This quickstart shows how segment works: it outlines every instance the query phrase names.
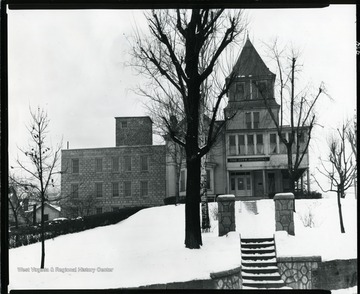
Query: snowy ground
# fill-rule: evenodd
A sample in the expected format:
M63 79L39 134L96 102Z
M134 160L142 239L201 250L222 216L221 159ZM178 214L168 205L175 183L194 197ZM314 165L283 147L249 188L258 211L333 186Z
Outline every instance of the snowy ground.
M213 218L217 203L209 203L212 225L211 232L203 234L203 247L199 250L189 250L184 247L184 205L159 207L143 210L126 220L117 224L88 230L84 232L61 236L46 242L46 252L45 271L39 273L40 257L40 243L9 250L9 259L10 289L15 289L108 288L133 287L152 284L210 278L210 273L234 268L240 266L240 251L239 232L243 237L266 236L274 236L274 202L270 200L259 200L257 204L257 215L240 202L236 202L236 231L222 237L218 237L217 223ZM356 203L354 199L343 199L343 205L346 234L340 234L336 199L324 199L320 200L296 200L295 224L296 236L292 237L280 232L276 233L278 256L320 255L325 260L357 257L357 241ZM313 213L313 227L304 227L306 217ZM357 286L343 291L339 290L333 293L357 293Z

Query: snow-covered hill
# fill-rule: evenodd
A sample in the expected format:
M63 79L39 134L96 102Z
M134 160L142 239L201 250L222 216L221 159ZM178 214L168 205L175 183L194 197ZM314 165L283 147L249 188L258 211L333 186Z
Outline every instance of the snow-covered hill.
M240 202L236 202L236 231L222 237L218 237L217 221L213 219L216 214L217 203L209 203L211 218L211 233L203 233L203 247L199 250L189 250L184 247L184 205L156 207L143 210L128 219L117 224L93 229L78 233L62 236L46 241L45 271L39 273L41 243L39 243L9 250L10 289L46 289L109 288L132 287L143 285L210 278L210 273L234 268L240 266L240 251L239 232L244 236L272 236L274 232L274 202L270 200L259 200L256 205L256 210ZM295 226L296 236L292 237L282 233L277 233L277 239L283 243L276 245L280 256L297 255L322 255L324 260L343 258L355 258L357 253L356 246L356 199L343 199L343 205L346 234L341 234L338 221L336 198L317 200L296 200ZM312 228L303 226L310 213L313 221Z

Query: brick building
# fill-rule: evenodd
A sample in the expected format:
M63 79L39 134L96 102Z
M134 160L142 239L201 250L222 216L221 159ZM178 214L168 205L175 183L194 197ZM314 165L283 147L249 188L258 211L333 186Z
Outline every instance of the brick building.
M65 215L71 216L84 215L116 210L123 207L136 206L151 206L162 205L165 194L165 146L159 145L152 145L152 120L148 117L116 117L116 146L105 148L73 149L62 150L62 171L61 182L62 206Z

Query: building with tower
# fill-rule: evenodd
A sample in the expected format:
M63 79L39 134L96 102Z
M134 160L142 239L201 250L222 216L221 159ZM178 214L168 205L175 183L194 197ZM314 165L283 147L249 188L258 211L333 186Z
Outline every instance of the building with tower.
M266 98L266 102L277 121L279 121L280 105L275 101L274 92L275 74L269 70L248 38L233 70L235 77L228 94L228 103L224 110L225 117L234 116L227 125L223 136L218 144L210 151L206 167L208 175L208 193L211 198L219 194L234 194L237 199L247 200L251 199L268 198L279 192L285 192L289 190L289 175L287 169L287 153L286 146L280 141L275 124L263 99ZM168 184L168 194L171 196L175 195L175 185L170 177L174 174L174 167L167 164ZM308 170L309 163L308 152L306 152L299 168L301 172L297 180L301 181ZM180 194L185 196L186 170L184 161L180 177ZM291 130L289 126L283 126L282 131L288 139ZM302 135L299 148L305 148L305 139Z
M116 117L115 122L115 147L83 149L72 149L62 150L62 175L61 180L62 210L73 216L106 212L129 206L155 206L164 204L164 198L176 196L178 190L181 197L186 195L186 161L184 156L178 163L173 155L174 146L172 142L165 139L165 145L153 145L152 122L149 117ZM270 112L278 123L280 106L276 101L274 95L275 74L268 69L248 38L233 70L235 78L227 96L227 105L224 110L225 117L233 117L227 124L217 143L206 156L207 194L211 200L220 194L234 194L237 200L248 200L272 197L276 193L289 191L289 175L287 169L288 157L286 147L280 140L276 126ZM303 175L308 174L309 156L307 151L299 167L300 172L298 179L303 187ZM282 132L288 138L291 130L289 126L282 126ZM300 148L305 148L305 137L300 135Z

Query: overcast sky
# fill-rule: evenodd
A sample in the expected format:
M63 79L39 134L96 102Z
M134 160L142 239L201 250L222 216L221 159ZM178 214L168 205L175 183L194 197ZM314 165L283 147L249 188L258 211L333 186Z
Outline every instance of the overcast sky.
M11 165L18 152L17 147L26 144L28 135L25 126L29 119L29 107L35 108L39 106L47 111L50 119L51 140L54 145L62 139L64 148L69 140L70 148L107 147L115 146L115 116L135 116L146 115L143 98L136 95L133 90L142 79L128 66L130 45L128 39L133 33L135 25L146 31L147 27L143 15L143 11L101 10L28 11L8 10L9 82L9 159ZM263 42L270 43L276 38L300 50L303 66L302 77L316 88L321 81L325 82L328 92L334 100L323 99L318 106L320 116L319 123L325 126L316 130L317 141L313 144L312 164L316 163L319 153L324 151L325 134L347 117L354 117L356 104L356 14L355 5L334 5L327 8L315 9L271 9L247 10L249 37L266 64L268 60Z

